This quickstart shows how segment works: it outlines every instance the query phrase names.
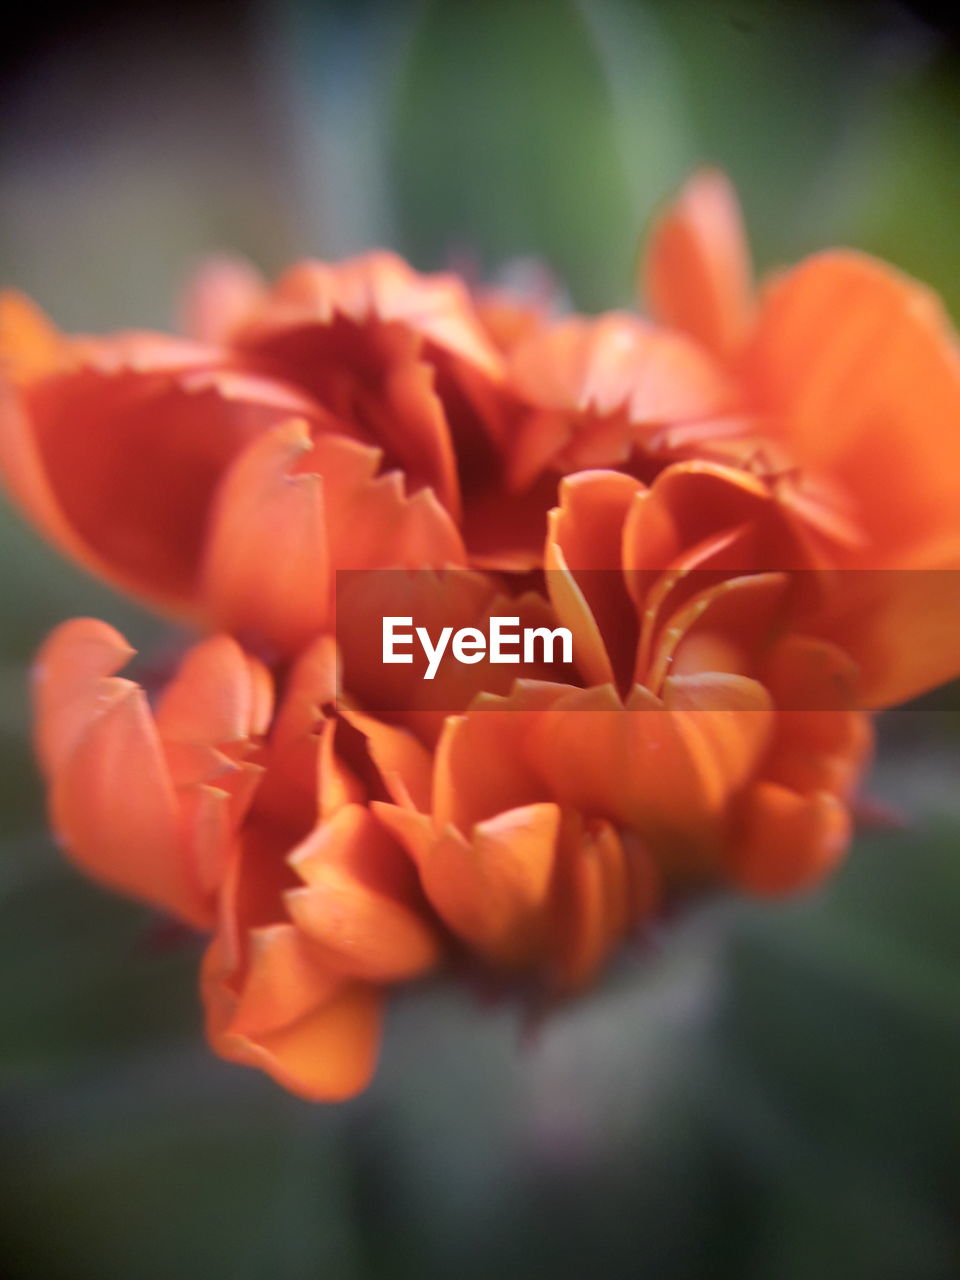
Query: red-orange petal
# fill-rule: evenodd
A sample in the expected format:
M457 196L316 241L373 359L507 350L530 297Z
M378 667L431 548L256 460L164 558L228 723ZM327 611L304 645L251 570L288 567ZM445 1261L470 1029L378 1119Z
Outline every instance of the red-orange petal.
M262 275L245 259L223 254L211 256L203 262L189 281L180 306L181 322L180 327L184 333L203 342L220 343L228 340L231 334L251 313L263 299L266 287Z
M0 394L0 455L6 486L28 516L58 548L94 573L164 609L194 617L198 611L196 582L210 502L225 467L253 435L290 414L290 401L303 402L280 384L251 376L227 377L222 352L160 335L118 334L105 340L74 340L60 365L38 377L4 385Z

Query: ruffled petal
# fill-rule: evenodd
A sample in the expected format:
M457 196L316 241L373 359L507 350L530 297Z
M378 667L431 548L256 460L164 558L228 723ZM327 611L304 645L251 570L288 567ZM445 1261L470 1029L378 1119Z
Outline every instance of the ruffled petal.
M312 321L327 324L338 314L358 324L370 321L405 326L444 351L460 357L494 377L500 376L501 361L474 317L470 300L462 282L450 274L420 275L393 253L378 250L335 264L307 260L292 267L277 282L242 341L247 345Z

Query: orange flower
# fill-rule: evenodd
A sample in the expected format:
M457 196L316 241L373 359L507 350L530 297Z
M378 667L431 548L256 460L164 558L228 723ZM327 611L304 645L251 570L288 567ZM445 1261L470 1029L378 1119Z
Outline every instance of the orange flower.
M136 332L102 339L63 338L25 299L8 294L0 305L0 369L5 374L0 409L0 456L7 486L28 515L55 544L98 574L156 605L253 639L261 646L293 652L328 623L336 568L440 566L465 563L458 525L463 500L454 441L462 451L493 449L484 412L495 408L502 363L473 317L466 292L452 277L419 277L391 254L374 254L334 267L312 262L293 268L270 290L221 266L201 278L190 309L207 343Z
M850 802L871 754L870 708L888 705L959 672L960 365L953 337L928 295L887 268L854 254L822 254L779 276L756 299L734 194L718 174L697 176L655 227L645 271L653 321L626 314L547 321L542 310L488 294L473 303L453 277L419 277L386 253L335 266L301 263L271 288L239 264L211 263L185 304L190 340L142 334L65 339L20 298L3 302L1 448L9 489L58 546L113 582L210 629L153 699L119 672L132 653L106 624L80 619L56 630L36 667L37 750L48 781L52 824L68 855L93 876L211 933L201 979L210 1043L222 1056L260 1068L303 1097L336 1100L361 1090L374 1070L383 1004L393 987L441 970L490 981L548 1003L583 989L624 939L673 905L729 888L777 896L818 882L850 841ZM437 633L483 629L496 615L570 633L572 655L499 667L488 657L424 674L423 662L385 666L379 624L390 615Z
M320 1101L346 1097L364 1087L376 1063L382 1005L390 988L438 969L477 972L553 999L584 987L627 933L647 924L663 904L732 882L760 892L783 892L822 874L846 844L844 803L864 758L863 718L845 710L783 711L780 705L812 705L850 677L842 658L821 646L771 640L779 580L763 574L712 587L708 609L689 608L662 631L647 674L621 694L612 683L517 681L507 696L482 693L442 724L396 710L392 723L369 715L338 690L335 644L321 636L281 675L281 698L273 713L274 680L230 638L217 634L190 650L151 708L141 688L115 674L132 653L112 627L86 619L64 624L46 641L36 668L37 744L49 785L52 823L68 855L102 881L211 932L201 983L211 1046L224 1057L264 1069L292 1091ZM570 481L555 520L556 547L574 561L602 523L610 532L642 488L622 475L594 472ZM720 668L656 678L666 645L675 647L680 668L709 634L725 652L768 650L758 664L770 686ZM570 606L590 567L552 571L560 617L569 622L584 654L616 619L608 607Z

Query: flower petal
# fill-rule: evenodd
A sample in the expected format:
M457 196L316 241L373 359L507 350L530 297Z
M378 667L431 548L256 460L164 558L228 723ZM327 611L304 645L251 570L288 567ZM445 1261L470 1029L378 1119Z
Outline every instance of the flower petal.
M425 895L449 927L494 963L512 966L522 962L537 946L537 927L546 902L555 858L561 813L555 804L541 803L504 811L478 824L466 835L449 826L439 831L390 806L376 805L376 812L406 845L417 866Z
M327 623L330 607L330 568L323 508L323 486L319 475L299 472L297 465L311 451L312 442L306 422L294 420L259 437L236 461L220 488L207 544L204 571L205 594L209 609L222 628L293 650L310 639Z
M322 823L290 854L289 861L306 886L285 893L285 904L295 923L318 945L333 969L347 976L375 982L399 981L420 975L436 965L440 954L436 931L418 910L419 900L415 874L405 854L366 807L350 804Z
M363 983L346 983L331 977L314 955L311 944L290 924L255 931L246 989L238 1001L225 981L224 954L218 942L213 943L205 958L202 984L207 1012L207 1033L214 1051L229 1060L263 1069L288 1090L313 1101L338 1101L362 1091L373 1075L380 1038L382 996L376 988Z
M256 659L248 656L230 636L216 635L191 648L158 700L155 716L158 728L165 741L215 746L246 741L252 736L265 734L270 724L273 706L272 680L266 667Z
M736 195L727 178L718 171L704 168L686 183L676 201L658 218L651 232L644 264L643 290L658 321L687 334L720 357L733 356L746 336L752 309L749 255Z
M770 423L800 465L826 474L849 491L856 505L855 516L869 538L862 555L849 563L871 569L912 567L918 550L956 534L956 515L960 502L960 352L943 311L934 294L881 263L852 252L835 251L818 254L776 278L766 292L744 368Z
M752 789L745 805L743 828L734 852L730 868L732 876L741 887L759 895L772 896L793 892L816 884L833 868L846 850L851 834L851 822L846 808L835 796L825 792L804 796L772 782L760 782Z
M240 388L218 379L214 371L224 358L215 350L156 335L120 335L100 342L74 342L69 360L46 375L3 388L0 409L0 455L8 488L27 514L58 547L94 573L164 609L192 616L197 613L196 583L210 501L225 467L251 437L289 414L289 393L271 381L247 377Z
M50 802L52 825L67 851L87 873L120 890L164 908L204 928L210 922L195 868L190 867L181 845L178 808L158 736L142 689L117 680L117 687L105 708L91 719L69 753L57 763L52 776Z

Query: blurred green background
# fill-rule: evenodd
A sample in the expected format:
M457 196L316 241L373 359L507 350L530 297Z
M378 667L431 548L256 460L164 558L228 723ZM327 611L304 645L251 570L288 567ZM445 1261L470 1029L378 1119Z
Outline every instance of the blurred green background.
M885 717L871 794L906 815L906 827L863 833L846 868L826 890L781 907L719 903L626 956L602 988L529 1038L511 1011L482 1009L455 990L411 991L392 1010L379 1077L365 1097L339 1108L314 1108L205 1053L195 992L196 945L173 945L147 913L83 883L51 849L26 735L26 664L46 630L67 615L96 613L146 648L166 641L159 624L58 561L6 508L0 514L0 806L0 1274L13 1277L275 1280L521 1276L771 1280L953 1280L960 1275L960 795L957 780L960 702L954 689ZM298 255L338 256L380 243L398 248L423 268L454 263L490 277L510 259L544 256L587 310L629 302L634 249L653 207L700 161L721 164L739 185L762 269L837 241L879 253L934 285L960 315L960 91L956 31L898 4L525 0L460 3L197 4L181 11L100 2L68 9L38 0L0 51L0 279L29 291L68 328L172 324L181 280L205 251L236 249L272 271Z

